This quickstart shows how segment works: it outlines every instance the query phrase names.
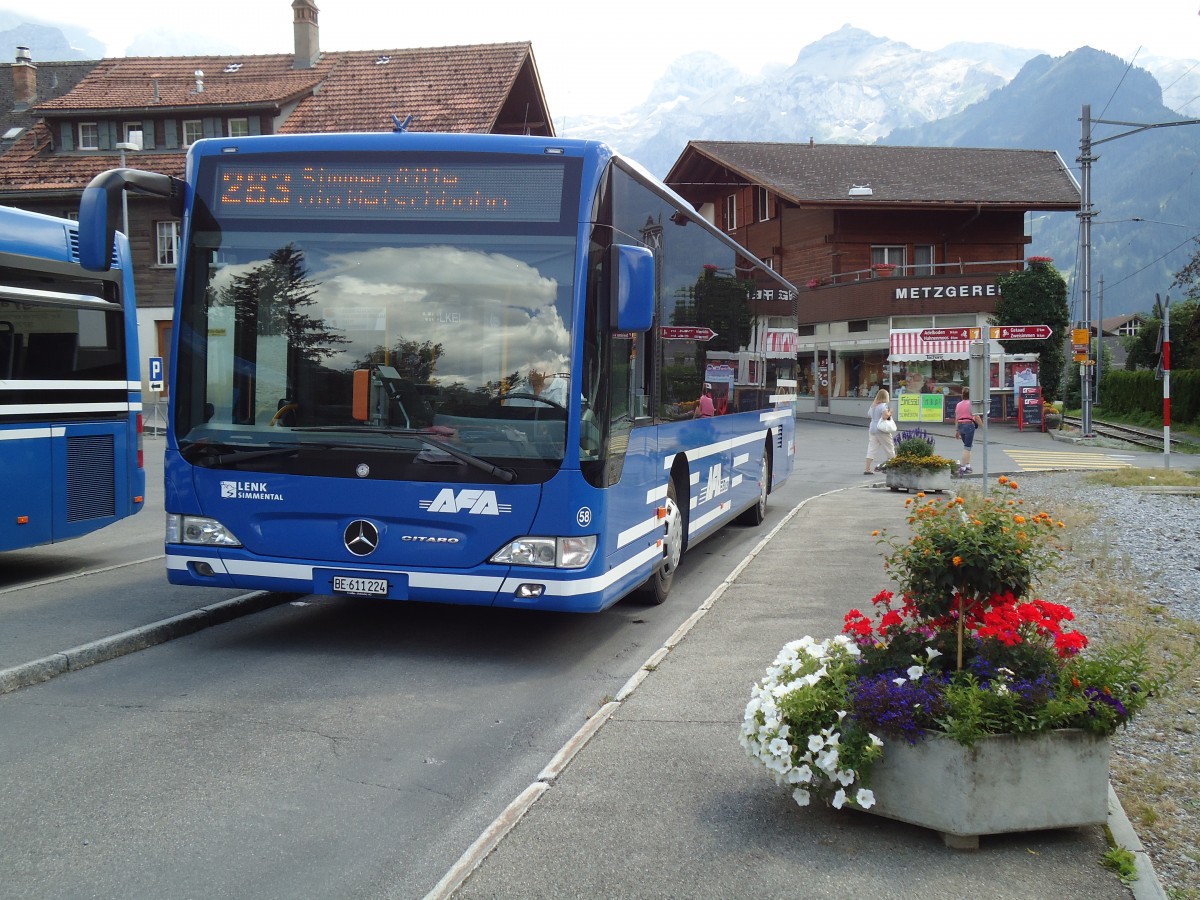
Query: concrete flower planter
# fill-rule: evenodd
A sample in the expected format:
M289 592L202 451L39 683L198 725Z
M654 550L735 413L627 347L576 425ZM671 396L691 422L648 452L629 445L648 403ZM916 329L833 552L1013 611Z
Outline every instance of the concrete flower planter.
M937 733L913 746L901 740L886 741L883 758L872 770L869 783L877 802L866 812L936 830L950 849L977 850L980 835L1098 825L1106 823L1110 748L1108 737L1077 730L1060 730L1036 735L998 735L985 737L970 748Z
M951 474L949 469L930 470L910 469L885 469L886 483L887 487L892 490L907 490L913 492L923 491L928 492L937 492L951 489Z

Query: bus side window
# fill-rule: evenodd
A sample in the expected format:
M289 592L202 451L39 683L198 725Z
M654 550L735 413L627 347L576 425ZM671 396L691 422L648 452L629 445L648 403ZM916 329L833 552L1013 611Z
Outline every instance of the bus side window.
M5 321L0 321L0 378L13 379L14 372L18 371L17 360L23 345L22 335L16 332L12 323Z
M25 369L25 375L29 378L52 378L75 372L78 335L67 332L31 332L29 337Z

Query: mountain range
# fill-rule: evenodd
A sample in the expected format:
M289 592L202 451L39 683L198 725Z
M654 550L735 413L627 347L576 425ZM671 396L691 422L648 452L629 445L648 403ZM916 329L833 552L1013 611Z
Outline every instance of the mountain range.
M690 140L731 140L1054 149L1081 181L1082 110L1089 104L1093 120L1154 125L1186 119L1200 96L1200 66L1196 61L1146 57L1136 67L1111 54L1084 47L1057 58L1024 49L985 43L957 43L930 53L847 26L801 49L794 63L750 78L709 53L681 56L652 88L645 102L622 116L572 119L559 125L560 134L604 139L662 177ZM1173 276L1197 250L1200 231L1200 129L1159 126L1140 134L1132 127L1093 123L1092 201L1093 205L1091 315L1096 318L1149 310L1157 293L1167 296ZM1082 318L1078 260L1081 245L1078 215L1033 213L1028 217L1029 255L1051 256L1070 283L1073 318Z
M1080 180L1081 114L1086 103L1094 119L1156 126L1200 116L1200 63L1145 55L1132 63L1085 46L1061 57L990 43L958 43L928 52L847 25L802 48L791 66L773 66L752 77L710 52L681 55L651 87L645 101L619 116L555 116L559 135L603 139L662 178L691 139L1055 149ZM1095 123L1091 131L1095 158L1092 168L1092 316L1111 316L1150 309L1156 293L1167 296L1173 276L1196 251L1200 224L1200 132L1193 127L1153 127L1141 132L1134 126ZM1029 214L1030 255L1052 256L1070 284L1072 304L1079 303L1080 220L1072 214ZM26 23L0 12L0 46L37 46L39 59L101 58L103 50L81 30ZM181 55L234 52L228 48L189 49L165 33L140 39L134 55Z

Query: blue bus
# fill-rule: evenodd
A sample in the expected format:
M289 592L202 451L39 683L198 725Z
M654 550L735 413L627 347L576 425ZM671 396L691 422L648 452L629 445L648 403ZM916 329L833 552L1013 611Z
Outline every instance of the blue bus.
M80 207L84 265L105 267L122 189L168 197L183 219L165 473L167 575L172 583L566 611L599 611L638 589L650 603L665 600L684 552L734 519L762 522L770 493L791 473L794 455L794 358L768 358L760 352L774 312L794 315L794 288L644 171L598 142L514 136L398 133L255 136L197 141L189 150L185 180L125 169L100 174L85 191ZM715 416L698 415L707 385Z
M138 512L143 507L145 486L142 452L141 389L136 316L127 242L122 235L106 273L84 271L78 260L78 230L76 222L0 206L0 467L5 488L0 493L0 551L26 548L79 537Z

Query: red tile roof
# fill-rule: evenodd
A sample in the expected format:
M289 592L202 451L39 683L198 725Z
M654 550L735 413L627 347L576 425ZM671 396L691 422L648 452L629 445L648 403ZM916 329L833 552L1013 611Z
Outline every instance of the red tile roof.
M160 118L257 110L283 119L276 133L308 133L328 131L390 131L396 117L414 116L409 130L484 133L521 127L523 115L537 133L554 134L529 42L427 48L323 53L312 69L293 69L294 55L153 57L103 59L69 94L37 104L33 111L47 119L29 130L0 158L0 191L28 193L80 192L94 175L116 165L116 152L53 153L51 135L57 143L57 120L85 118ZM129 166L183 176L185 151L160 148L128 156ZM197 71L202 71L203 90L197 90Z
M315 89L336 67L336 54L326 54L313 69L299 70L292 69L293 55L231 57L221 56L171 57L141 57L104 59L67 95L36 105L35 111L48 116L69 112L82 115L133 110L165 113L175 109L196 110L233 105L274 106ZM197 71L203 72L203 91L197 91ZM225 70L239 65L236 71Z
M322 131L386 131L392 128L392 115L414 117L411 131L454 131L484 133L491 131L527 63L532 67L532 49L529 43L510 43L343 53L337 55L337 67L318 92L304 99L280 128L280 133L308 133Z

